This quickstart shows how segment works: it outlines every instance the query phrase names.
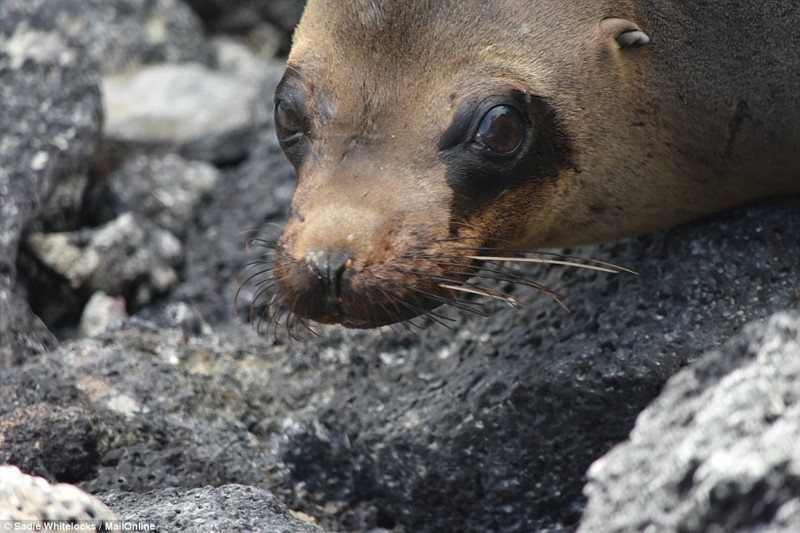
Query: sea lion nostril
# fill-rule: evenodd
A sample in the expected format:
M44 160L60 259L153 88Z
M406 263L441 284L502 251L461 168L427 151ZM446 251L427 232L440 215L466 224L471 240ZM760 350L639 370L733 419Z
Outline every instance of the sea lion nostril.
M342 278L345 272L353 267L353 260L352 256L349 252L341 251L329 252L325 251L311 251L306 255L307 263L313 275L322 284L326 298L335 303L341 296L341 284Z

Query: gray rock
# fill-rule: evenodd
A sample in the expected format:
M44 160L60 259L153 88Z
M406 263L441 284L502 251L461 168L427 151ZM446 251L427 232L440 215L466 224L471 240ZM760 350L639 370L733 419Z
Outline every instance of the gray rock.
M239 485L227 485L214 488L209 487L184 491L176 489L163 489L142 495L129 493L113 493L102 496L106 503L117 511L118 515L132 522L148 522L157 524L163 531L192 531L208 533L243 531L255 533L322 533L322 530L290 515L283 503L271 493L261 489Z
M620 445L592 466L585 491L589 501L580 530L585 532L662 531L704 532L715 531L800 531L800 385L800 313L774 315L766 322L751 325L723 346L671 379L658 399L641 414L628 442Z
M97 451L96 447L98 436L93 425L93 420L86 410L77 406L59 406L46 402L42 402L18 408L0 417L0 432L3 436L0 442L0 464L11 463L27 472L55 480L71 482L83 479L92 471L97 459Z
M83 289L90 293L102 291L110 295L130 297L133 304L142 305L151 301L154 296L166 293L177 281L178 275L175 269L181 264L183 253L181 242L171 233L146 220L137 220L132 213L126 213L98 228L85 229L74 232L44 234L34 233L28 237L28 245L40 261L52 270L65 278L74 290Z
M87 209L93 216L94 222L107 222L127 212L135 213L138 217L142 217L179 236L185 233L203 197L213 189L220 178L220 173L215 167L207 163L196 161L187 161L177 155L171 154L161 157L138 156L127 161L115 172L91 190L87 196L92 200L88 202Z
M62 523L77 523L98 526L104 522L118 520L113 512L97 499L73 486L66 484L50 485L45 479L24 474L17 468L12 466L0 466L0 520L9 523L18 522L18 526L40 528L30 530L41 530Z
M77 341L22 366L0 370L0 458L50 479L77 483L92 492L115 490L142 492L168 487L192 488L237 483L266 488L267 471L273 467L265 451L267 446L247 431L245 420L252 422L274 393L253 394L263 383L263 377L277 362L272 359L263 362L263 344L253 335L240 335L233 341L215 336L189 337L183 329L158 329L154 324L132 321L98 337ZM238 359L237 366L227 363Z
M187 0L188 4L200 15L210 30L232 33L241 33L249 31L261 21L270 22L289 34L299 20L305 5L305 1L299 0L273 0L269 1L257 0Z
M57 340L47 327L31 310L27 300L13 289L8 289L9 283L0 283L0 368L19 363L32 355L47 352L56 346Z
M115 323L122 320L127 317L124 298L120 297L113 297L109 296L102 291L98 291L91 296L83 310L78 329L79 335L83 337L91 337L96 336L106 331Z
M278 62L274 58L280 45L279 36L271 27L258 27L257 36L252 34L247 40L226 36L219 36L211 38L211 43L214 59L213 65L217 70L241 78L249 78L262 81L275 74L276 69L282 73L283 64ZM265 93L266 99L270 99L271 94Z
M253 142L258 129L266 121L262 91L263 80L235 77L211 70L199 64L164 64L150 67L130 74L103 78L103 88L106 120L105 132L108 143L128 149L178 150L187 158L219 162L235 161L244 157Z
M45 202L66 178L85 175L89 157L96 147L100 126L100 96L95 78L79 50L70 46L68 38L59 32L40 29L27 15L32 6L32 2L12 0L0 3L0 101L2 105L0 116L0 367L46 350L54 344L54 338L32 313L17 282L16 264L19 244L23 231L34 222Z
M11 36L18 42L38 43L35 48L48 47L63 50L63 46L56 46L56 39L62 39L80 49L82 58L95 64L105 73L121 72L141 65L159 62L208 61L210 50L205 40L201 22L188 7L179 0L4 0L0 5L0 35Z

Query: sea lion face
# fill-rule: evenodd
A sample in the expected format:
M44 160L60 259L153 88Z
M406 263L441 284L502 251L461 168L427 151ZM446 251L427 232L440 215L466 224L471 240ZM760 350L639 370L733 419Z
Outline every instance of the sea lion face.
M471 43L443 15L429 12L422 2L310 1L296 35L286 73L275 94L275 123L282 148L297 170L298 180L289 218L277 246L274 271L282 301L300 318L355 327L373 327L409 319L454 299L461 285L475 272L475 258L482 250L514 247L537 210L545 221L547 207L539 200L559 189L559 173L569 167L568 141L558 128L558 118L546 100L480 38ZM491 17L492 6L479 7L488 13L459 13L459 3L452 3L453 16ZM459 39L458 50L441 51Z

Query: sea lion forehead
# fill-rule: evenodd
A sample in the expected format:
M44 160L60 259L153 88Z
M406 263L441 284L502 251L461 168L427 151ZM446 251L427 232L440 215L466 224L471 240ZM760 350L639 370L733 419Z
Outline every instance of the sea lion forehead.
M501 6L491 2L479 2L468 0L309 0L302 20L295 35L295 46L302 46L306 41L317 42L323 41L339 55L363 52L380 54L395 61L419 61L421 56L431 55L440 61L449 57L443 51L464 53L474 46L481 46L489 36L500 38L501 34L490 29L496 25L498 30L508 25L508 13L504 13ZM458 48L453 48L452 42L459 42Z

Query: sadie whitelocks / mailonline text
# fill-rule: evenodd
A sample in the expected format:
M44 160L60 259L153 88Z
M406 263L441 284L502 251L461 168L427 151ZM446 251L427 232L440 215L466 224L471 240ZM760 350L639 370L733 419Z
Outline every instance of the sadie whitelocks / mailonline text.
M153 532L157 531L157 527L155 523L141 522L119 521L89 521L83 522L61 521L42 521L6 520L0 522L0 533L22 531L87 532Z

